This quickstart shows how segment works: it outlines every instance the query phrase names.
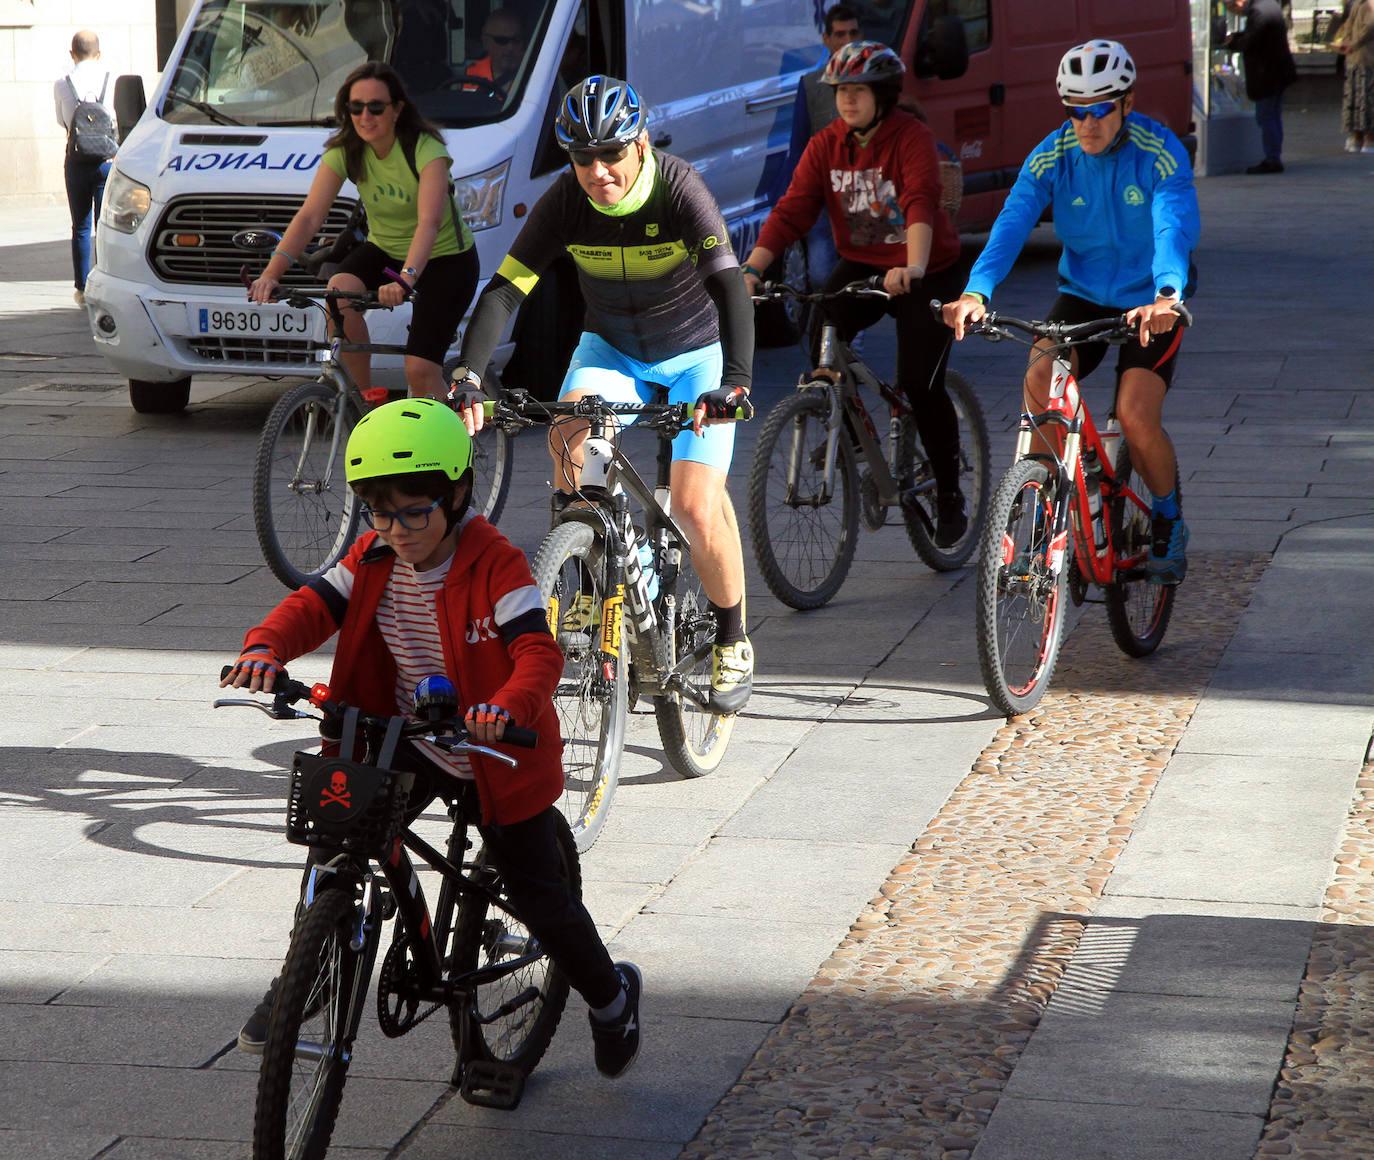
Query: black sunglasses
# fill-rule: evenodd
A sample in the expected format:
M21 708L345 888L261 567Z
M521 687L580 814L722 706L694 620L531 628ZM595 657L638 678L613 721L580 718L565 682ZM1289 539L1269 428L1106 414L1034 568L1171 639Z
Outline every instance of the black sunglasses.
M492 42L494 45L503 47L513 44L522 42L523 38L519 34L502 36L489 33L485 33L483 38Z
M1064 104L1065 111L1073 120L1082 121L1091 116L1095 121L1104 119L1115 111L1118 103L1122 98L1112 99L1084 106Z
M348 112L353 116L361 116L365 111L373 116L380 116L395 102L379 100L364 101L356 100L350 100L347 104Z
M573 164L584 168L591 167L596 161L600 161L603 165L611 165L622 161L626 156L630 147L628 144L620 146L610 146L593 149L573 149L568 151L569 157Z

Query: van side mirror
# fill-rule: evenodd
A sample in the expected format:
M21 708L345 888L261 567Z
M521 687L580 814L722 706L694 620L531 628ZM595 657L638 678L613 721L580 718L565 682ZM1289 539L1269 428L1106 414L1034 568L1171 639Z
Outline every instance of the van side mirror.
M146 109L146 98L142 76L135 74L120 75L116 80L113 99L119 131L119 142L123 142Z
M967 34L962 17L951 12L931 17L928 10L922 25L913 60L913 67L917 76L949 80L960 78L967 71L969 56Z

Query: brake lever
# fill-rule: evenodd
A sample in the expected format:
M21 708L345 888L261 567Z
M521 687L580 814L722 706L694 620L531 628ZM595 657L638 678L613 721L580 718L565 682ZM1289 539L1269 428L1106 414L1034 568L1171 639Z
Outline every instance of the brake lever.
M503 763L509 767L514 768L519 765L519 761L508 755L479 744L464 740L450 740L437 736L432 736L428 739L438 747L450 753L476 753Z

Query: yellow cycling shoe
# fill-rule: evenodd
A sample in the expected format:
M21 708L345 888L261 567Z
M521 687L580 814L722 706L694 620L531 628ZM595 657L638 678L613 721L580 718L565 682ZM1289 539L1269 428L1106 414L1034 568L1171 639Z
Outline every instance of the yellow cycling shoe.
M592 593L578 592L564 613L560 622L560 632L585 632L595 623L599 621L599 605Z
M733 714L742 709L749 699L752 692L752 679L754 668L754 657L751 642L747 638L741 641L713 647L711 692L709 700L714 711L723 714Z

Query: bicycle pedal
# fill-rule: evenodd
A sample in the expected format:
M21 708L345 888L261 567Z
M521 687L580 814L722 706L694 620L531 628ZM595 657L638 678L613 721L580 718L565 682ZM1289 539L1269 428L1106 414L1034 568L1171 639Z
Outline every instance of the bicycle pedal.
M469 1104L504 1110L514 1110L522 1098L526 1075L519 1066L493 1061L473 1060L464 1065L459 1095Z

